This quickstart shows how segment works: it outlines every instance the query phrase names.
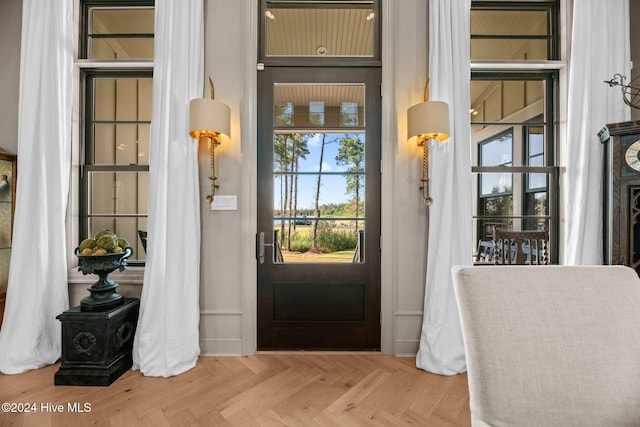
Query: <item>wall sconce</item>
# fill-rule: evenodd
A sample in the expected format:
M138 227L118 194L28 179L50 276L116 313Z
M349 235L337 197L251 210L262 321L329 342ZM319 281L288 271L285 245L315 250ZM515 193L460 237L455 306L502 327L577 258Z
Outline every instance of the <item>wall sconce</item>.
M430 141L435 140L441 142L449 138L449 112L448 103L441 101L428 101L428 83L427 81L424 96L424 102L413 106L408 111L408 140L416 136L418 145L423 147L422 175L420 188L422 192L425 205L429 206L433 203L433 199L429 196L429 145Z
M212 204L215 193L215 189L219 187L216 182L217 178L215 174L215 147L221 143L221 133L230 136L230 108L225 104L214 100L214 87L211 78L209 79L211 94L211 99L194 99L190 101L189 135L199 141L206 138L209 144L210 156L210 194L206 196L206 203Z

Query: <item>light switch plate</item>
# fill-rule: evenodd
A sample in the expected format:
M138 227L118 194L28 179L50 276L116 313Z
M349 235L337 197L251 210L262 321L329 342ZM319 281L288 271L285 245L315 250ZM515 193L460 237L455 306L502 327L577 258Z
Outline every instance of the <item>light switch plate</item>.
M211 210L237 210L237 195L214 195L213 203L212 201L211 206Z

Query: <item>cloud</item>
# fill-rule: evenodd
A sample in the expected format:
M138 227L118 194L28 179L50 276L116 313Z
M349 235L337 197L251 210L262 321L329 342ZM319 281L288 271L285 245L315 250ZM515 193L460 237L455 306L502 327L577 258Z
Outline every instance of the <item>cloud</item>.
M315 133L309 138L308 143L309 146L318 146L321 144L322 140L322 134L320 133Z
M328 172L332 170L332 166L329 164L325 162L323 162L322 165L322 171L324 172ZM319 171L319 167L315 165L314 170L315 172Z

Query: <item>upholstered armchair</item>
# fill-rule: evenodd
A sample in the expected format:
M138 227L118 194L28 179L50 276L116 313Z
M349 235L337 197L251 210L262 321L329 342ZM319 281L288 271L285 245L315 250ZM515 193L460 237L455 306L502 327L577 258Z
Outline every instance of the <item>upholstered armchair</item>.
M640 279L633 269L622 266L541 266L534 268L523 266L485 266L481 267L453 267L452 274L462 328L467 363L472 426L580 426L640 426Z

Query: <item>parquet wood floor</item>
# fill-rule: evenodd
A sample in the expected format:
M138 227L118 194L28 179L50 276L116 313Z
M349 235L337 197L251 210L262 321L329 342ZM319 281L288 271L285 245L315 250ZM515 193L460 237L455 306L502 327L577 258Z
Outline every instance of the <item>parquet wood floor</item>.
M53 386L53 377L59 366L53 365L18 375L0 375L0 403L9 402L32 405L33 413L0 413L0 426L312 426L342 427L347 426L470 426L470 415L466 374L448 377L431 374L415 368L415 358L399 358L373 353L280 353L276 352L240 357L202 357L195 368L179 376L168 378L145 377L136 371L129 371L108 387Z

